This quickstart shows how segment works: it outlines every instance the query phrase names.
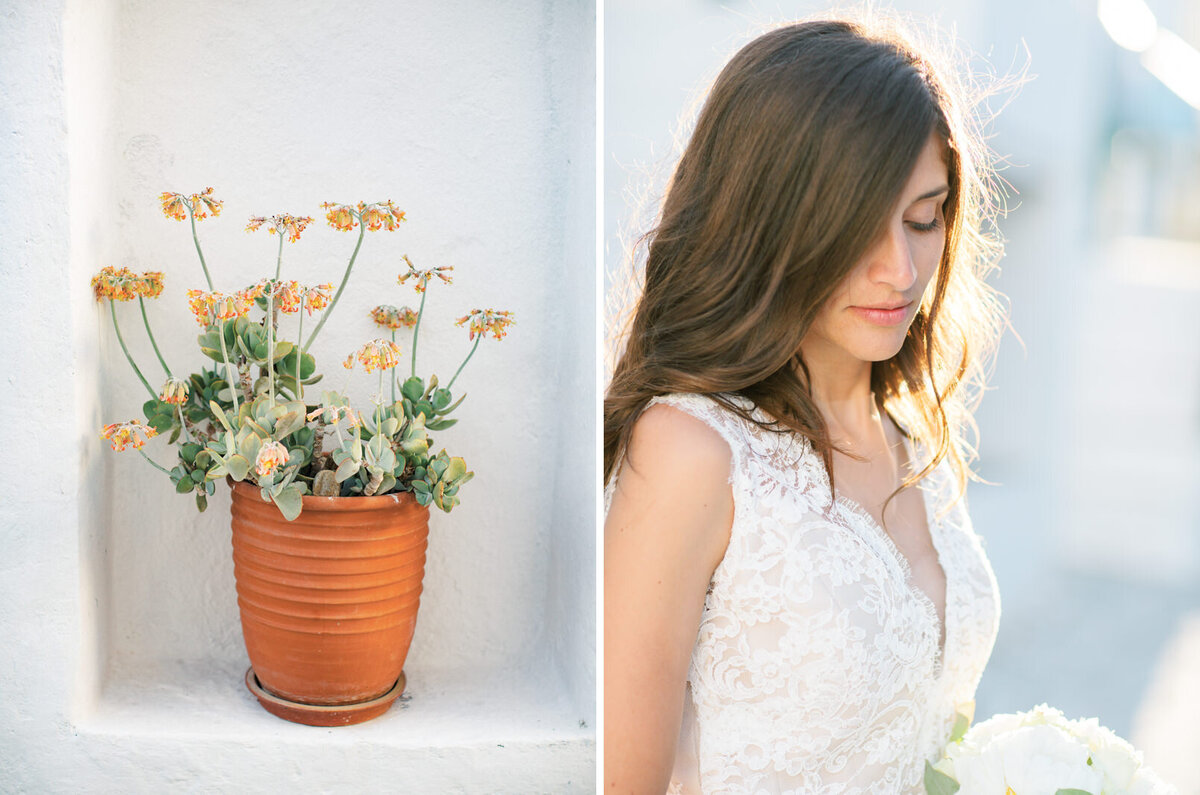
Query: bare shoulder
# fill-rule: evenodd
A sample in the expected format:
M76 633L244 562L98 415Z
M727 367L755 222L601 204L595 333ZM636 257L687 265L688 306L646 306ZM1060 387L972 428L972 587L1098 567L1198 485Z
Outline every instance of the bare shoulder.
M635 423L624 464L617 479L608 529L618 530L631 523L639 526L640 533L654 533L664 543L688 545L715 566L723 556L727 545L733 516L733 500L730 482L732 454L728 442L710 425L683 410L664 404L657 404L648 408Z

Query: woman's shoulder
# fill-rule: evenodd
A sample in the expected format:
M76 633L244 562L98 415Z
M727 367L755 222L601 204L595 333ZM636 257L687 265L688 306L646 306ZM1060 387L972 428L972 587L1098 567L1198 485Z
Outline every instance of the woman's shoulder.
M733 516L733 448L717 430L699 418L666 400L649 405L635 422L622 465L607 495L607 526L616 534L634 528L643 545L666 559L681 559L687 549L709 576L725 552Z
M734 446L719 402L705 395L676 393L653 398L634 423L627 458L635 470L644 462L679 473L702 476L701 482L711 480L714 475L720 475L720 483L728 481Z

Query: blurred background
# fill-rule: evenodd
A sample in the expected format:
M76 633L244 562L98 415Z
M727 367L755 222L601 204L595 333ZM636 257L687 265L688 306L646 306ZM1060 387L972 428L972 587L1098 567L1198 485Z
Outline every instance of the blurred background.
M878 4L932 22L972 55L968 66L983 77L1028 74L1021 89L996 96L990 145L1006 164L1001 175L1012 187L1001 229L1008 251L993 284L1010 298L1013 332L1006 333L981 409L978 473L996 485L970 484L968 503L1001 585L1003 611L999 638L977 694L977 718L1049 703L1074 718L1093 716L1144 751L1146 762L1185 793L1200 793L1200 734L1193 719L1200 707L1200 83L1200 4L1192 0L914 0ZM820 3L607 0L604 10L604 186L606 288L611 302L626 286L625 262L629 240L647 229L662 187L705 90L730 55L766 27L826 8Z

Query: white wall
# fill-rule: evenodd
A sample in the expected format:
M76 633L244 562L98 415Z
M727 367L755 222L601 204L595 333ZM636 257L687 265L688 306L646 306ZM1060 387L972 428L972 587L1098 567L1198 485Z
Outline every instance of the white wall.
M177 775L195 785L290 781L304 788L366 783L425 764L421 780L433 788L569 791L591 788L594 762L594 396L590 366L594 344L594 9L528 1L438 4L162 3L161 1L22 3L0 18L5 153L0 181L0 265L14 308L5 314L3 404L42 425L36 450L4 461L0 529L7 548L1 620L17 640L0 653L4 741L0 741L0 777L19 788L105 790L106 777L149 792ZM262 713L239 683L246 664L234 595L226 494L220 490L204 515L131 451L114 454L97 435L102 424L137 417L146 392L124 362L105 309L91 300L87 279L103 265L165 271L166 292L148 308L159 343L172 369L189 372L202 362L184 293L205 284L185 225L163 218L156 197L162 191L196 192L211 184L226 207L198 227L217 289L236 289L273 271L276 237L242 232L247 216L286 212L318 217L299 243L285 246L284 278L338 282L355 239L323 225L319 202L394 199L410 219L397 233L368 233L348 288L313 350L331 389L346 383L340 360L377 333L365 313L377 303L416 304L419 295L395 282L406 253L419 265L454 265L454 286L431 286L417 369L449 378L470 345L453 319L478 306L510 309L518 322L503 342L485 341L455 387L468 392L459 424L436 438L477 472L452 515L434 514L421 612L407 667L411 700L378 720L325 740ZM152 385L163 377L132 304L117 307L127 343ZM361 372L350 379L350 394L364 403L377 386ZM146 451L170 468L170 447L155 439ZM272 749L269 763L237 750L265 743ZM52 414L48 400L76 406ZM174 756L185 773L165 771Z

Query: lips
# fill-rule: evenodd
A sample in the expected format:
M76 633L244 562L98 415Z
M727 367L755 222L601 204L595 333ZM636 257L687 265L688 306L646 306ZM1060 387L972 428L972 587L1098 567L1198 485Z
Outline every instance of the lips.
M888 311L907 307L913 302L908 302L878 305L871 305L857 306L853 308L870 309Z
M911 301L905 304L880 307L858 306L851 306L850 310L862 319L875 325L884 326L894 326L903 323L907 316L909 307L913 305Z

